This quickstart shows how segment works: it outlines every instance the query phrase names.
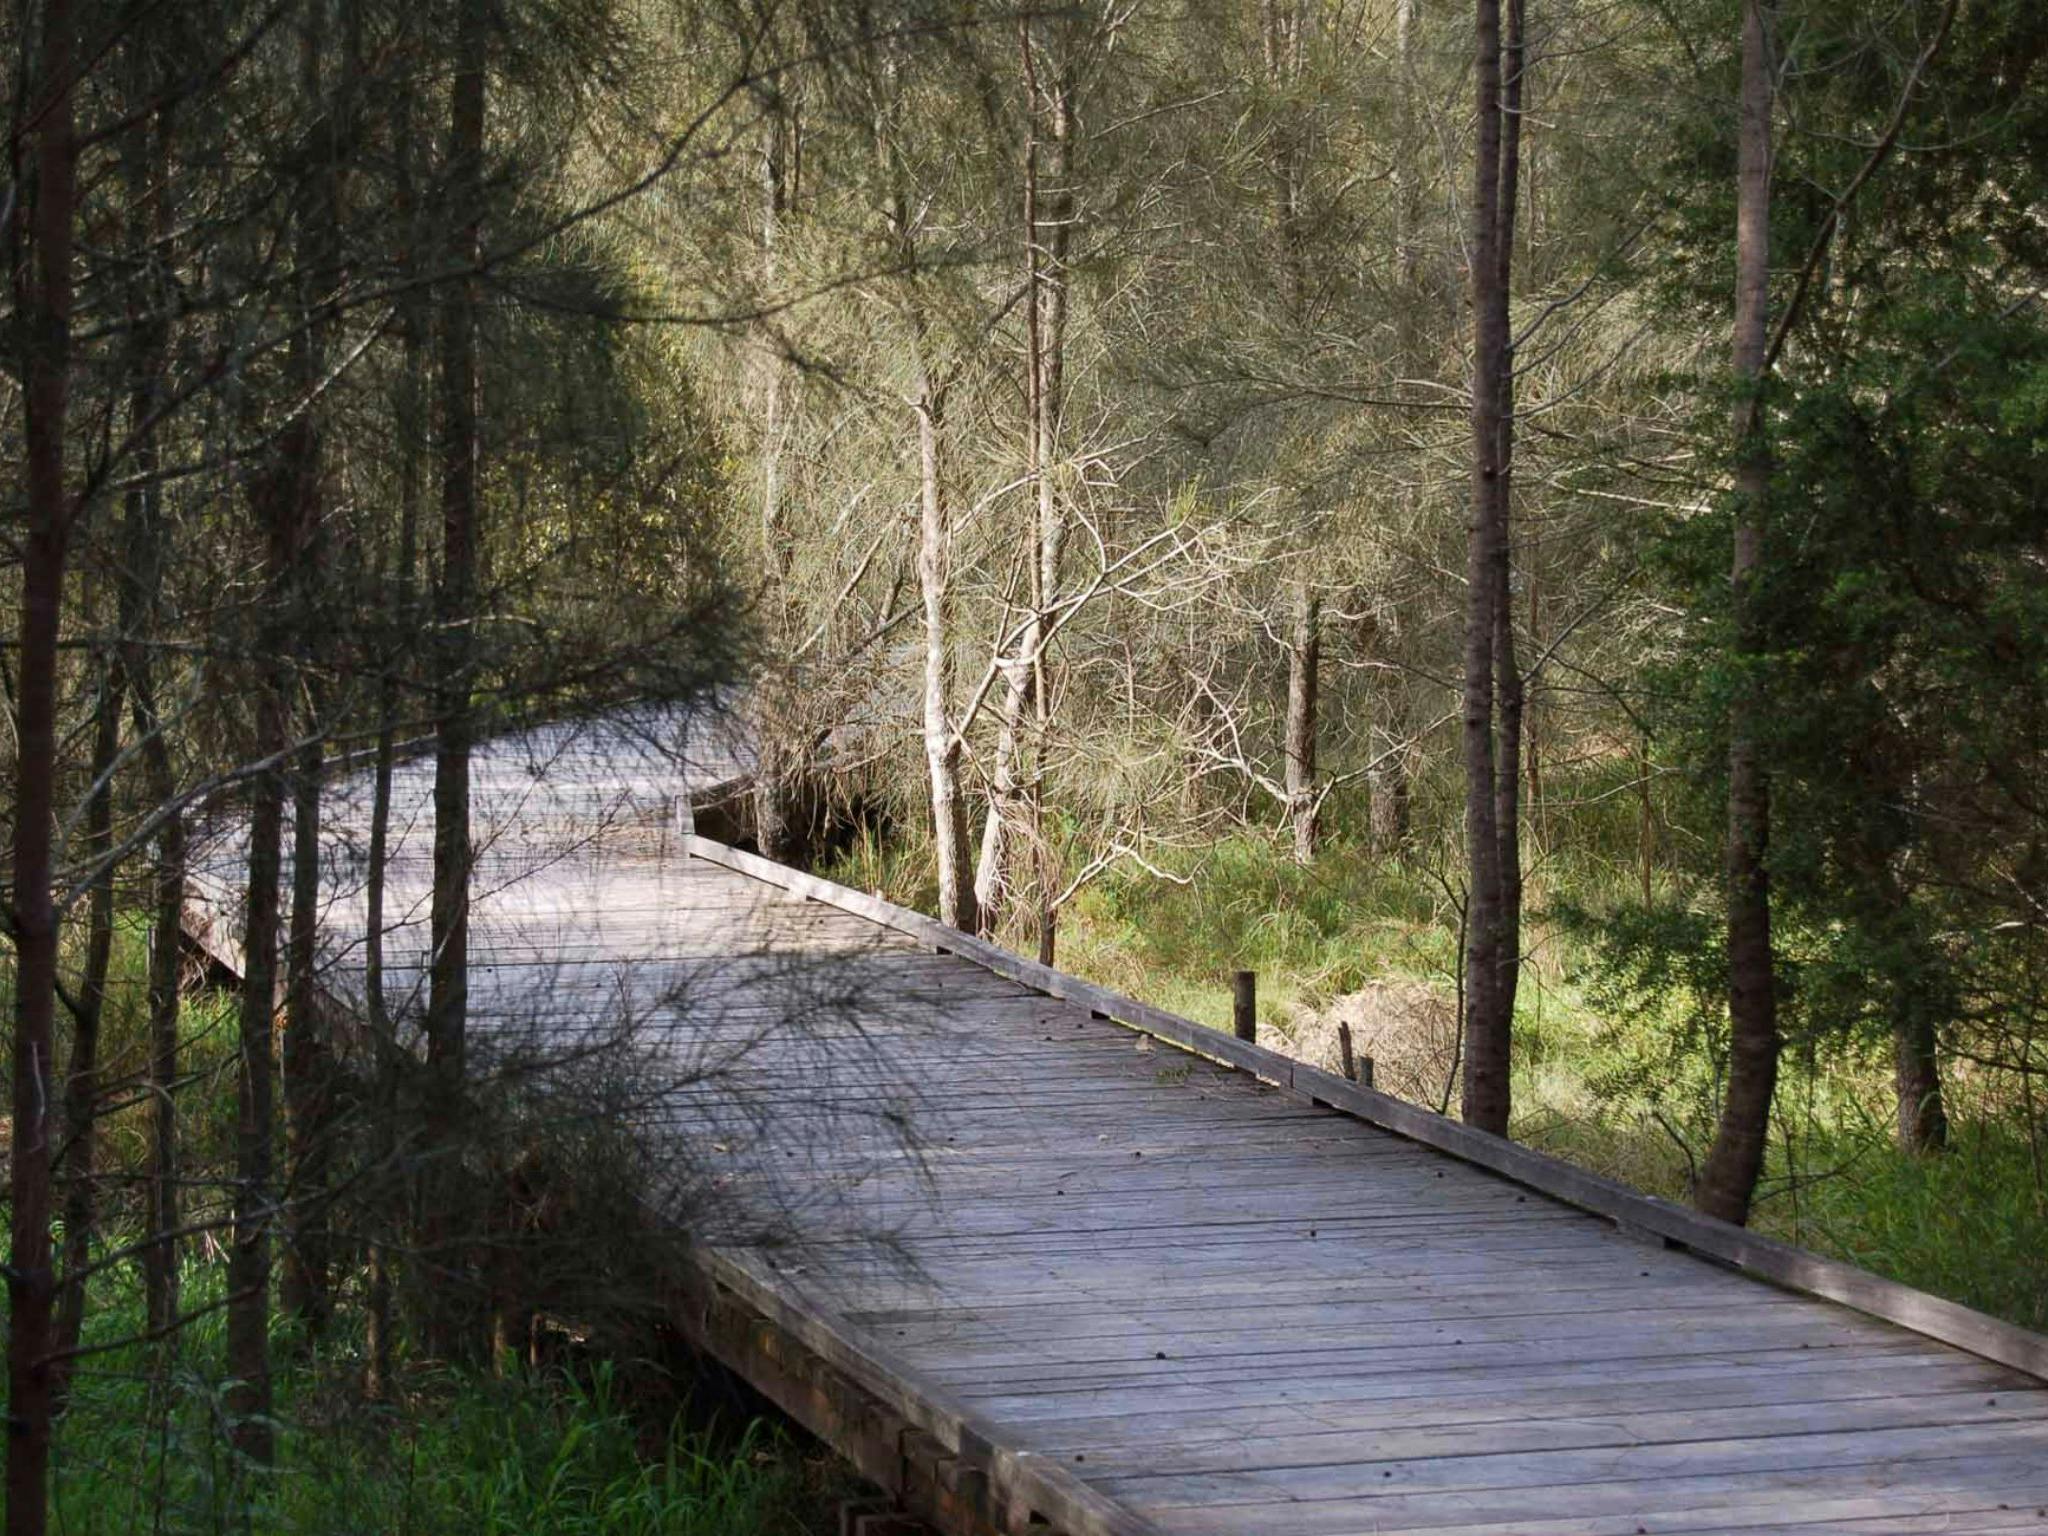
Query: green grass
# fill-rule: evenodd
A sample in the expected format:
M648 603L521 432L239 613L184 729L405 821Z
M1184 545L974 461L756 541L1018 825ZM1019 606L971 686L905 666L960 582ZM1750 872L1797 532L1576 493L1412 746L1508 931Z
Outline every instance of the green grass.
M290 1355L277 1378L277 1464L268 1470L241 1463L231 1449L222 1377L220 1313L212 1313L185 1331L175 1353L132 1343L86 1360L56 1438L52 1528L65 1536L125 1536L131 1532L245 1533L249 1536L357 1536L364 1532L459 1536L821 1536L850 1485L843 1469L799 1448L778 1427L759 1421L733 1433L694 1426L678 1411L665 1424L624 1398L610 1369L492 1376L445 1370L412 1372L396 1404L367 1404L355 1389L358 1373L347 1340L316 1355ZM140 1320L132 1296L99 1297L86 1342L117 1344L135 1334ZM219 1274L201 1263L188 1271L188 1306L218 1296Z
M194 1244L183 1277L185 1308L199 1314L170 1344L135 1344L144 1324L139 1273L123 1265L94 1280L80 1366L52 1448L52 1529L61 1536L359 1536L363 1533L464 1536L798 1536L835 1530L836 1501L856 1490L849 1471L769 1423L703 1427L679 1408L630 1399L607 1368L494 1376L441 1369L407 1369L392 1402L363 1401L358 1341L343 1328L316 1351L294 1349L288 1327L275 1329L276 1466L252 1467L232 1452L224 1354L220 1261ZM188 1168L221 1168L230 1160L234 1120L235 1004L230 994L202 990L184 1001L185 1068L196 1076L181 1105ZM102 1039L103 1069L114 1078L139 1076L147 1057L146 923L130 916L117 926ZM101 1123L101 1144L110 1160L130 1166L147 1137L141 1096ZM116 1223L135 1218L123 1186L114 1187L107 1216ZM0 1006L11 1002L11 968L0 966Z

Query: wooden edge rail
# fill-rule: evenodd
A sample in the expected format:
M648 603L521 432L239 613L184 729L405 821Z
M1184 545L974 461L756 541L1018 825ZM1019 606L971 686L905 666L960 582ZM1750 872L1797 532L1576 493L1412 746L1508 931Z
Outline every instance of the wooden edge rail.
M1010 979L1181 1048L1237 1068L1320 1105L1340 1111L1526 1186L1536 1192L1791 1290L1838 1303L1997 1363L2048 1379L2048 1336L1653 1196L1537 1151L1036 963L916 912L693 834L682 840L686 853L889 927Z
M683 1331L812 1431L836 1446L861 1472L918 1516L958 1536L1160 1536L1158 1526L1091 1488L1054 1460L997 1446L991 1428L939 1386L886 1359L859 1328L805 1297L801 1287L754 1255L698 1248L684 1286Z

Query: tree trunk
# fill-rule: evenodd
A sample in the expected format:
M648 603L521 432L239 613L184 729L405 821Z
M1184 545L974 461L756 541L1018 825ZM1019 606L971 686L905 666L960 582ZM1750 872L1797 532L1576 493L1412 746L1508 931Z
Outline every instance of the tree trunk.
M1433 285L1425 281L1420 233L1423 213L1422 177L1405 164L1395 166L1394 213L1398 284L1393 316L1397 366L1402 377L1421 378L1433 367L1420 324L1434 305ZM1410 833L1409 762L1407 752L1394 752L1369 774L1370 851L1378 858L1401 856L1408 849ZM1396 0L1395 26L1400 121L1408 124L1422 121L1417 67L1420 0ZM1406 697L1399 685L1375 690L1389 748L1413 735ZM1401 491L1413 518L1420 494L1410 485Z
M459 11L447 147L447 191L454 221L447 252L454 273L441 299L441 573L436 595L434 836L430 928L432 950L426 1018L427 1094L423 1131L428 1148L423 1242L446 1268L458 1268L452 1248L462 1188L458 1145L465 1114L470 886L473 859L470 792L475 644L470 627L476 613L480 503L478 313L483 241L485 95L490 0L462 0ZM463 1351L454 1308L445 1296L432 1298L427 1313L427 1348L443 1358Z
M233 1442L239 1453L260 1464L270 1463L274 1448L270 1422L273 1404L269 1346L270 1230L275 1217L272 1158L274 1128L273 1035L280 919L281 850L285 773L278 761L287 749L289 728L282 655L265 656L257 686L256 751L267 763L251 780L242 992L239 1011L239 1058L233 1211L227 1268L226 1367L234 1383L227 1395ZM290 513L271 506L269 600L281 607L290 555L286 534L277 527ZM258 494L267 502L284 489L273 484ZM274 624L269 646L277 647Z
M1893 1032L1898 1146L1908 1154L1921 1155L1941 1152L1947 1146L1948 1124L1939 1065L1938 1040L1933 1013L1908 995L1895 1002Z
M1501 454L1507 442L1502 416L1509 342L1507 294L1501 279L1502 49L1500 0L1477 0L1476 57L1478 132L1471 255L1475 340L1472 380L1472 491L1467 533L1467 603L1464 638L1463 747L1466 784L1465 830L1469 852L1462 1115L1469 1124L1505 1136L1510 1120L1510 1015L1503 1009L1502 968L1509 963L1501 848L1495 731L1497 617L1506 558Z
M1523 890L1520 829L1520 776L1525 695L1515 640L1513 590L1513 476L1515 449L1515 351L1509 319L1513 252L1517 218L1524 83L1523 0L1506 0L1502 64L1501 152L1494 251L1502 343L1497 381L1499 446L1493 487L1497 583L1492 607L1497 733L1494 755L1496 828L1500 893L1497 950L1498 979L1492 1002L1502 1040L1511 1041L1521 957L1521 913Z
M140 264L127 293L131 358L127 412L135 482L124 498L122 664L147 795L161 821L151 871L151 922L147 976L149 1125L145 1178L145 1233L153 1239L141 1252L147 1324L152 1335L169 1328L179 1306L178 1241L170 1235L180 1223L176 1098L180 1051L179 1024L186 833L182 812L175 809L176 773L157 700L155 658L143 638L155 630L170 539L163 522L155 421L162 405L169 326L162 276L170 259L169 129L161 117L137 122L125 138L122 159L132 248L154 253ZM155 77L147 60L137 60L133 89L142 100L152 95Z
M426 425L429 407L428 319L422 290L423 264L417 257L407 267L409 290L400 302L400 361L394 403L398 455L398 530L392 565L394 625L386 643L377 694L378 717L366 875L365 988L372 1053L373 1191L381 1195L368 1248L365 1305L365 1393L375 1401L390 1391L394 1338L393 1251L390 1229L397 1223L392 1187L398 1143L398 1086L404 1059L385 993L384 964L385 910L400 681L417 642L418 596L416 581L419 535L425 495ZM414 136L410 97L400 102L401 148L397 163L398 214L411 251L420 252L423 220L417 183L420 149Z
M1298 85L1306 30L1306 7L1265 0L1262 32L1267 76L1279 99L1274 135L1273 161L1283 285L1293 340L1304 343L1311 331L1308 261L1303 226L1302 164L1306 151L1300 130L1299 104L1289 94ZM1320 599L1306 576L1293 584L1290 634L1287 643L1288 679L1283 748L1283 786L1296 864L1305 866L1313 862L1318 840L1317 752L1320 645Z
M147 1159L146 1228L153 1239L143 1252L147 1321L152 1334L168 1328L177 1315L180 1303L179 1242L173 1235L181 1221L176 1095L180 1068L180 1009L186 832L182 811L168 810L158 836L152 876L153 902L148 966L149 1064L149 1149ZM143 739L143 758L151 797L159 807L169 806L177 794L174 770L153 691L137 676L136 730Z
M1376 857L1398 856L1407 847L1410 833L1410 803L1407 768L1402 755L1397 752L1372 772L1369 779L1371 850Z
M309 680L296 691L310 706L293 779L294 844L283 1064L286 1128L288 1213L281 1292L284 1306L317 1339L331 1315L329 1203L337 1068L327 1011L319 996L320 849L324 768L317 666L328 628L319 573L324 568L323 475L326 406L317 399L324 370L326 330L314 286L337 265L343 219L345 165L353 147L361 42L361 4L345 0L346 23L340 48L341 70L332 88L322 79L322 62L328 51L325 2L308 8L301 29L301 86L304 99L316 107L295 215L299 328L287 350L287 370L302 404L286 443L298 456L293 478L298 499L293 614L297 652Z
M1023 190L1026 279L1025 437L1027 481L1033 489L1033 538L1028 564L1030 607L1018 652L1005 670L1007 688L976 884L977 898L987 925L1017 895L1023 859L1028 856L1040 961L1051 964L1055 943L1055 860L1044 826L1044 774L1051 705L1046 678L1047 650L1060 584L1067 527L1054 469L1064 397L1064 347L1068 308L1068 262L1073 224L1074 84L1070 64L1061 59L1047 82L1041 82L1030 17L1019 20L1026 121ZM1040 187L1040 152L1050 143L1050 194Z
M1780 1052L1768 877L1769 791L1755 732L1757 708L1751 684L1739 685L1731 716L1726 867L1728 890L1727 952L1731 1038L1727 1084L1716 1133L1703 1170L1697 1198L1701 1210L1736 1224L1746 1223L1764 1162ZM1761 414L1768 341L1772 81L1766 0L1744 0L1738 157L1734 371L1744 397L1736 406L1734 429L1738 445L1731 580L1739 663L1755 654L1760 639L1753 587L1762 561L1763 524L1773 468Z
M919 445L921 508L918 566L925 626L923 708L923 729L933 815L934 857L942 922L966 932L979 932L980 922L970 860L967 807L960 783L961 743L953 728L951 716L952 666L949 578L950 532L942 456L943 399L931 380L919 348L916 416Z
M71 1375L69 1356L79 1343L88 1301L84 1272L89 1264L97 1214L96 1154L100 1083L100 1039L113 946L115 911L112 861L113 779L119 758L124 687L118 657L110 652L105 661L98 699L85 821L87 857L101 863L89 887L86 953L72 1015L72 1043L64 1089L62 1179L65 1184L63 1206L63 1279L57 1311L56 1348L60 1358L52 1374L53 1399L60 1413L67 1398Z
M468 926L473 853L470 832L470 771L474 643L468 628L475 614L480 504L479 377L477 327L482 244L483 156L488 0L463 0L460 11L448 141L449 192L457 220L448 251L457 275L448 283L441 314L441 465L442 554L437 619L434 869L430 919L432 950L426 1030L433 1095L429 1134L445 1156L459 1120L466 1058Z
M23 185L32 145L33 180L26 259L15 253L15 310L21 343L27 503L16 668L17 787L12 835L12 927L15 951L10 1194L7 1483L7 1536L42 1536L48 1525L53 1280L50 1254L52 1056L59 934L52 894L58 645L70 519L64 460L71 357L71 272L75 183L73 14L69 0L47 0L36 67L28 73L41 109L16 141L15 186Z
M1294 625L1288 652L1289 667L1285 751L1285 788L1292 831L1295 863L1306 866L1312 862L1317 848L1318 799L1316 785L1320 646L1320 598L1305 580L1297 584L1294 596Z
M1032 650L1034 677L1032 709L1034 723L1030 803L1039 962L1050 967L1055 962L1057 912L1054 906L1059 864L1046 827L1045 806L1053 695L1048 676L1052 624L1061 588L1067 521L1055 468L1063 414L1065 346L1069 308L1069 257L1074 216L1074 88L1071 63L1062 57L1054 73L1048 113L1052 152L1050 196L1041 196L1033 175L1034 206L1043 204L1043 229L1035 244L1044 250L1037 285L1044 315L1038 326L1036 385L1038 554L1033 591L1038 630Z
M794 681L778 669L790 666L797 633L791 536L785 518L783 463L785 446L787 369L772 329L761 328L761 377L760 516L764 614L776 648L776 657L757 682L756 767L753 791L756 846L764 857L799 868L808 867L814 854L805 792L809 751L793 709ZM772 111L762 126L760 263L764 290L772 290L776 279L781 222L787 212L791 125L783 111Z
M327 1204L330 1169L335 1063L318 985L318 928L321 901L320 850L324 752L316 740L300 749L293 777L293 876L289 929L283 1072L285 1090L288 1214L281 1292L282 1305L317 1339L332 1313L329 1289L331 1250Z

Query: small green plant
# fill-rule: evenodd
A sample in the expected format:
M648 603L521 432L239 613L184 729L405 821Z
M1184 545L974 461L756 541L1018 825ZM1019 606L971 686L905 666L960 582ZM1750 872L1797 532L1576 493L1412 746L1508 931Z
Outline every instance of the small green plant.
M57 1432L52 1527L63 1536L189 1536L359 1536L366 1532L461 1536L796 1536L829 1530L831 1508L851 1485L843 1469L802 1451L776 1426L757 1421L729 1434L673 1414L665 1426L627 1402L611 1369L517 1373L501 1380L476 1372L414 1371L392 1403L365 1403L358 1394L354 1340L293 1352L276 1380L279 1457L274 1469L251 1468L230 1447L219 1312L204 1312L170 1344L137 1344L142 1308L130 1276L118 1270L84 1342L104 1352L87 1357ZM186 1268L186 1305L198 1311L220 1296L219 1267L197 1260Z

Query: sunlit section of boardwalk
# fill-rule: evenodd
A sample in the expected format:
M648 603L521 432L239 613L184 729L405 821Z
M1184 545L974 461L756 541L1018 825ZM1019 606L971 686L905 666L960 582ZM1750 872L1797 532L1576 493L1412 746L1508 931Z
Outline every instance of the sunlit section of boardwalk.
M478 1033L619 1028L620 1047L667 1084L635 1113L649 1151L689 1146L693 1202L712 1216L695 1270L679 1280L681 1325L927 1517L960 1532L1281 1536L1789 1533L2048 1532L2048 1341L1709 1223L1004 956L874 901L660 828L582 839L493 812L521 867L479 891L473 1005ZM331 916L337 977L349 976L361 905L338 888ZM1822 1295L1766 1284L1736 1264ZM416 817L408 859L429 846Z

